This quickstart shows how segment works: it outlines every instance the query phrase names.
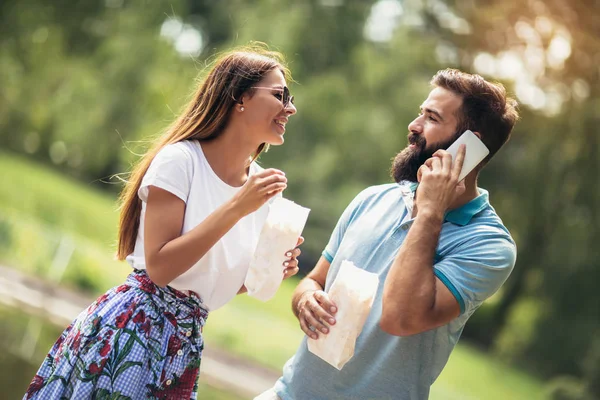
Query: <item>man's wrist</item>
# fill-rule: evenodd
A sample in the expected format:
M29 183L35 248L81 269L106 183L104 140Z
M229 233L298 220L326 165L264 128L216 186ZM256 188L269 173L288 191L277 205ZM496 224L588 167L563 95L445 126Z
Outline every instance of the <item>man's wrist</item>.
M430 207L423 208L419 208L416 218L417 219L429 224L440 225L442 224L444 219L445 213L444 211L435 209Z
M307 289L301 293L298 299L297 306L298 310L306 301L306 296L310 294L311 292L315 292L318 290L314 289Z
M295 298L296 299L295 303L293 303L294 308L293 311L297 318L298 317L300 309L305 301L305 296L310 292L315 292L321 289L312 288L308 288L300 292ZM310 278L306 278L304 279L308 279Z

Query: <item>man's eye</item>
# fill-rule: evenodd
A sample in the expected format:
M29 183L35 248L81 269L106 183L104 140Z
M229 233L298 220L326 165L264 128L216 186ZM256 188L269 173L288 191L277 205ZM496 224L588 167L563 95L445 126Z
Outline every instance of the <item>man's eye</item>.
M282 96L282 94L278 92L279 93L275 93L274 95L277 99L281 100Z
M427 118L430 119L432 121L437 122L437 121L434 117L430 116Z

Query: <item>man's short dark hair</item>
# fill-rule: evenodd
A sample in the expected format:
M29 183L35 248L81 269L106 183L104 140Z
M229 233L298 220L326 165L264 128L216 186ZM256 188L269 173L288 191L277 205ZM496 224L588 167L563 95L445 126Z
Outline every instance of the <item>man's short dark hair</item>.
M458 124L457 131L461 133L468 129L481 134L481 139L490 151L482 165L488 162L492 157L509 139L513 128L519 117L516 100L507 96L505 88L502 84L489 82L479 75L466 73L455 69L444 69L435 74L430 83L434 86L443 88L452 92L461 97L463 102L457 114Z

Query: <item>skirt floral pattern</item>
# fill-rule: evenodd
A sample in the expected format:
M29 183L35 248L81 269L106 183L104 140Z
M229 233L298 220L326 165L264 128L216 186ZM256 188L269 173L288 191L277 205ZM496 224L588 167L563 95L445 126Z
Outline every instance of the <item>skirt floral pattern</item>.
M64 331L52 348L31 383L23 399L179 399L196 399L199 371L203 346L202 330L208 314L199 296L193 292L188 295L169 287L162 288L155 285L144 270L134 270L123 285L111 289L99 298L78 316L74 322Z

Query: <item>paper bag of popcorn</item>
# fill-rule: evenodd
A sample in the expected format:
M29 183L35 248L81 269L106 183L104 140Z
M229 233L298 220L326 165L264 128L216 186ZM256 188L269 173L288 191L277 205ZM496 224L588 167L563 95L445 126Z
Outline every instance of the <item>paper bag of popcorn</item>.
M308 350L339 370L351 359L354 354L356 340L359 335L370 312L377 290L379 282L378 275L356 267L351 261L344 260L336 277L328 292L330 298L336 305L339 311L335 314L336 324L330 327L328 334L320 334L317 340L308 337Z
M268 215L261 231L257 246L245 280L245 285L248 291L248 295L264 301L271 299L275 294L283 279L283 264L286 259L285 253L295 247L307 220L310 210L282 197L278 197L271 203Z

